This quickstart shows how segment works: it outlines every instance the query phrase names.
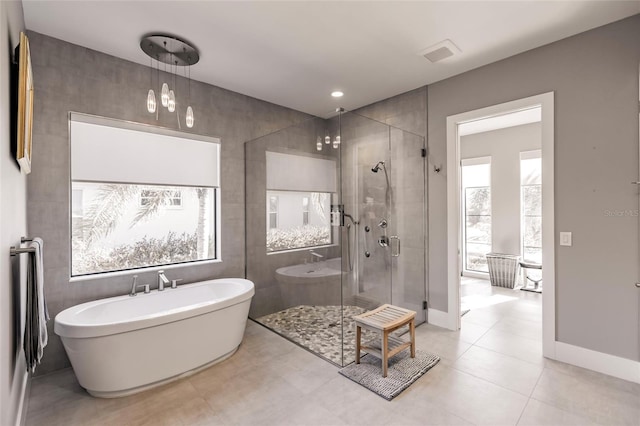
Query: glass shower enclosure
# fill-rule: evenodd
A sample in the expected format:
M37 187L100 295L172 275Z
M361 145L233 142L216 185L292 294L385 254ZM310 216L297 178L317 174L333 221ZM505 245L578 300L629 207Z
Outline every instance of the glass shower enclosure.
M255 283L256 289L249 316L256 321L331 362L341 366L351 363L355 356L355 328L352 317L386 303L390 303L416 311L416 324L426 321L426 202L424 137L351 112L341 112L327 120L314 118L245 143L246 197L246 277Z

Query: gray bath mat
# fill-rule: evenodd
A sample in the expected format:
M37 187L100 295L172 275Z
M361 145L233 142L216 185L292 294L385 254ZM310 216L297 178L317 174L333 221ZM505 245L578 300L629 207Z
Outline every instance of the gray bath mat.
M407 388L436 364L441 359L437 356L423 351L416 350L416 357L411 359L409 351L404 351L389 360L388 374L386 378L382 378L382 364L381 360L370 354L363 356L360 364L353 363L339 370L340 374L363 386L387 400L391 400Z

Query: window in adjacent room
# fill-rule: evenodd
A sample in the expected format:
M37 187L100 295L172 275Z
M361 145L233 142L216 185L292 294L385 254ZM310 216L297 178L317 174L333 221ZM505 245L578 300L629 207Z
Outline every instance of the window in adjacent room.
M462 207L463 216L462 220L463 228L463 263L464 271L488 273L486 254L492 251L492 228L491 205L491 156L462 160Z
M520 156L521 194L521 234L522 256L525 260L537 263L542 263L542 172L541 150L522 152Z
M204 260L218 259L219 241L217 233L219 218L219 144L217 139L203 137L195 140L191 135L77 114L71 114L71 201L72 211L71 264L72 276L78 276Z

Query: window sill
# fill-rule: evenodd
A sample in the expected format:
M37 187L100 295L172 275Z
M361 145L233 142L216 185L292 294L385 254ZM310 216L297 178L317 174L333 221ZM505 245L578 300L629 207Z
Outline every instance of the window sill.
M489 273L487 272L476 271L464 270L462 274L464 276L462 277L475 278L484 279L488 280L489 278Z
M300 252L313 250L320 249L330 248L334 247L338 247L338 244L326 244L328 245L314 246L306 247L302 248L298 248L285 250L281 250L272 252L266 252L267 256L290 253Z
M206 264L222 263L222 259L214 259L210 260L194 261L193 262L173 264L160 266L153 266L127 270L110 272L79 276L70 277L68 282L79 282L96 280L115 277L139 274L139 273L156 272L162 270L168 270Z

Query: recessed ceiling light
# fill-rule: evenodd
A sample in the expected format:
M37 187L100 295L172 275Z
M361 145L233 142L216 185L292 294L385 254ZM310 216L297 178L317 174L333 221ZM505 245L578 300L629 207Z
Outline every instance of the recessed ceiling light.
M335 91L331 93L331 96L335 98L338 98L343 96L344 94L343 92L339 91Z

